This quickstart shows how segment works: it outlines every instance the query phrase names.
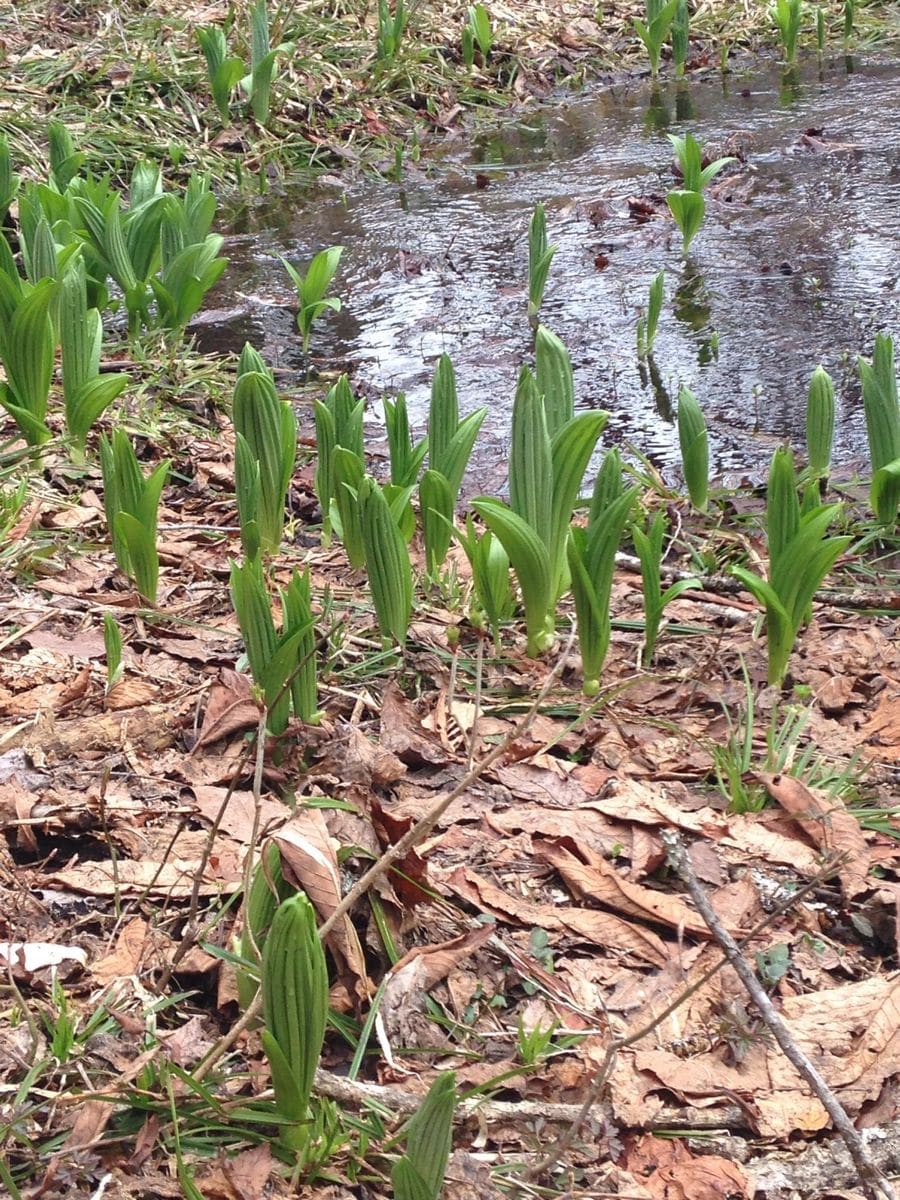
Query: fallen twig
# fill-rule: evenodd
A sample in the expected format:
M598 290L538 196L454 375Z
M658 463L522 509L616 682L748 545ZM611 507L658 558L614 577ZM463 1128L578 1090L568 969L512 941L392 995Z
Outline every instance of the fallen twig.
M895 1192L875 1163L847 1113L815 1066L799 1046L751 967L742 954L739 947L717 916L691 865L683 844L677 833L665 829L660 836L667 848L669 861L685 884L698 911L755 1004L763 1021L788 1060L807 1082L831 1118L856 1166L862 1185L870 1197L886 1200L896 1200Z

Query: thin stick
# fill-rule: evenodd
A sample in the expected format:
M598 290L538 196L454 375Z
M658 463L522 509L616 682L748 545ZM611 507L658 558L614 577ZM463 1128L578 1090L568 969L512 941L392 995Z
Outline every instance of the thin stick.
M525 1184L537 1179L551 1169L572 1145L604 1090L619 1051L638 1042L651 1033L717 974L729 960L723 955L693 982L685 987L675 998L650 1020L634 1031L613 1040L596 1072L576 1118L553 1144L547 1154L522 1174L521 1181ZM839 868L839 860L832 862L758 922L741 940L741 945L746 945L802 899L806 895L814 891Z
M831 1090L817 1068L799 1046L736 943L717 916L691 865L682 842L673 830L663 830L660 835L667 848L668 859L686 886L698 911L755 1004L763 1021L772 1034L785 1056L806 1081L830 1116L835 1128L843 1140L858 1171L862 1185L873 1200L896 1200L896 1195L888 1181L875 1164L846 1111Z

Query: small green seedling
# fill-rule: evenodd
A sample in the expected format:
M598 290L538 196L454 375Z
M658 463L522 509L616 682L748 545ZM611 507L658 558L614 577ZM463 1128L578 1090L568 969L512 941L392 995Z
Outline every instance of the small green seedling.
M134 581L141 596L155 604L158 584L159 564L156 537L160 496L170 468L170 460L163 461L145 479L130 440L122 429L115 428L110 439L101 433L99 447L104 489L103 502L116 560L121 570Z
M530 223L528 243L529 248L528 279L529 298L528 303L528 314L530 318L535 318L540 309L551 263L557 247L548 245L546 221L546 216L543 204L539 203L536 207Z
M244 63L239 57L229 56L225 34L217 25L197 29L197 35L206 62L208 79L213 99L223 124L227 126L230 120L230 98L235 87L245 75Z
M304 355L308 354L312 325L324 310L340 312L342 302L336 297L328 297L326 293L335 276L343 250L342 246L334 246L316 254L303 275L283 259L281 260L295 285L299 302L297 322L303 341L302 347Z
M766 517L769 558L768 582L741 566L732 567L732 572L765 607L768 651L768 682L774 686L781 686L786 676L791 652L800 629L809 618L812 601L823 580L852 539L846 536L827 537L827 529L840 510L841 505L800 505L792 455L789 449L781 448L775 451L770 468Z
M637 323L637 350L639 360L643 361L652 355L660 316L664 299L665 272L660 270L653 279L649 287L647 312L646 316L640 316Z
M835 423L835 400L833 380L820 364L814 371L808 388L806 422L806 439L809 470L812 475L821 478L827 477L830 469Z
M662 47L667 37L678 10L679 0L646 0L646 22L634 17L633 22L635 30L646 48L653 78L658 74Z
M689 389L682 387L679 394L677 421L684 476L692 503L699 511L706 511L709 487L709 456L707 426L702 410L695 396Z
M703 145L689 132L682 136L671 134L667 135L676 157L682 177L682 189L702 193L714 177L729 164L737 160L732 156L724 156L703 165Z
M702 226L705 214L705 202L702 194L695 191L682 189L673 189L667 193L667 204L682 235L682 253L686 257L692 242Z
M104 640L107 680L105 688L107 695L122 677L124 672L123 657L123 646L120 628L114 616L110 613L104 613Z
M664 608L687 590L702 587L700 580L693 578L676 580L663 593L660 578L663 555L663 543L668 523L662 512L657 512L645 531L632 524L631 535L640 561L643 587L645 623L645 632L642 655L642 665L647 668L652 662L659 633Z
M438 1200L442 1189L452 1146L452 1126L454 1112L458 1101L454 1072L445 1072L436 1079L422 1103L405 1126L406 1152L392 1165L391 1178L395 1200Z
M802 0L775 0L770 10L771 17L779 32L786 62L791 65L796 59L797 47L802 15Z
M378 25L376 53L378 59L390 63L398 54L409 19L409 11L404 0L394 0L394 13L391 13L389 0L378 0Z
M462 36L462 49L463 59L467 69L471 70L474 64L474 54L476 45L481 56L481 63L484 68L487 64L493 44L493 33L490 17L484 4L478 3L468 7L466 24Z

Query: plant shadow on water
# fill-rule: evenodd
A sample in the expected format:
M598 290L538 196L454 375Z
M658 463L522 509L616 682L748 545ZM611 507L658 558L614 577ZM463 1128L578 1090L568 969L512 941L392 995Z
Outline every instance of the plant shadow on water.
M333 180L258 201L231 215L229 290L215 300L229 320L197 329L202 347L238 349L248 325L264 333L264 355L279 367L300 370L289 283L275 255L304 260L335 242L347 248L333 287L345 305L317 327L312 356L327 371L346 369L365 395L406 392L412 425L423 426L434 364L447 351L457 368L463 412L485 404L489 410L466 490L497 488L503 480L511 405L520 363L533 361L533 336L527 320L527 231L537 202L546 206L549 241L556 246L540 319L565 341L575 366L576 406L610 411L605 443L630 441L665 471L679 460L669 398L685 385L696 392L709 422L712 469L726 478L760 477L776 442L788 438L802 442L807 381L819 361L835 376L838 400L835 464L848 470L864 456L864 429L854 355L869 351L876 330L897 328L900 307L895 230L900 201L900 70L894 66L836 61L791 70L603 93L539 111L518 125L477 130L465 152L453 145L438 162L407 165L401 182L358 182L342 192ZM685 263L663 196L678 184L665 131L692 132L712 155L733 155L737 160L709 185L706 221ZM638 361L634 331L652 276L662 267L669 282L651 371Z

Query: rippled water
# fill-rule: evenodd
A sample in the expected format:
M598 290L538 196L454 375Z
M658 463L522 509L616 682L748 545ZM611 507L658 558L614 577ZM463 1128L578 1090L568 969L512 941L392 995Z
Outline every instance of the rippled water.
M345 310L325 316L313 333L313 357L324 369L346 369L367 395L404 390L416 420L424 422L434 361L445 350L454 358L463 410L489 405L474 483L481 488L502 478L511 404L519 364L531 361L532 335L526 318L527 224L537 200L547 204L549 240L557 245L541 319L564 339L574 359L577 406L609 409L607 442L627 440L666 469L678 458L669 404L682 383L694 388L707 414L716 469L727 475L760 472L777 441L788 437L802 445L807 380L820 360L835 377L839 396L837 461L849 465L863 457L865 441L854 356L869 352L876 330L900 330L900 71L896 65L860 65L851 73L842 59L818 74L813 66L792 82L776 73L696 82L655 92L631 87L544 108L516 125L482 130L426 169L407 169L403 184L364 182L342 191L332 182L259 202L234 215L227 250L233 262L215 303L238 309L229 323L200 333L207 345L237 345L249 335L273 363L301 365L290 309L292 292L275 254L303 263L321 247L339 242L346 247L336 286ZM664 133L689 130L713 148L739 151L746 159L721 183L686 264L665 206L643 223L634 219L627 201L672 187L671 150ZM665 267L667 300L657 338L653 378L640 370L635 351L635 325L654 273Z

